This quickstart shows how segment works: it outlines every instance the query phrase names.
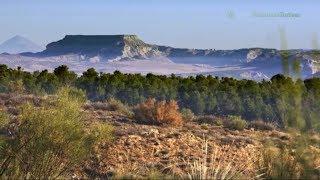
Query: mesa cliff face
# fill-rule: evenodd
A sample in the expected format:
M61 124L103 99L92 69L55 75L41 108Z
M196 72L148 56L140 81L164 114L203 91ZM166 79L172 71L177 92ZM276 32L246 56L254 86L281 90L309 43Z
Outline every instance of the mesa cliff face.
M92 36L72 35L67 35L62 39L56 42L53 42L47 45L45 50L38 54L45 56L53 56L69 54L77 54L81 55L94 56L98 54L104 54L108 53L110 57L111 56L122 54L121 53L120 49L124 46L121 42L123 38L123 36Z

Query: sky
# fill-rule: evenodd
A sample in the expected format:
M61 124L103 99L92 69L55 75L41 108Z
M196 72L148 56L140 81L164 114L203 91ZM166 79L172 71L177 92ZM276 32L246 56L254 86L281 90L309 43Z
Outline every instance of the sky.
M167 45L175 47L188 48L223 49L233 49L254 47L300 49L306 49L313 48L312 42L320 42L320 25L319 21L320 13L319 9L320 5L320 0L0 0L0 43L16 35L21 35L43 46L50 42L59 40L67 34L99 35L108 34L136 34L144 41L152 44ZM281 46L281 39L287 39L287 47ZM287 17L281 17L285 12ZM284 34L285 38L279 36Z

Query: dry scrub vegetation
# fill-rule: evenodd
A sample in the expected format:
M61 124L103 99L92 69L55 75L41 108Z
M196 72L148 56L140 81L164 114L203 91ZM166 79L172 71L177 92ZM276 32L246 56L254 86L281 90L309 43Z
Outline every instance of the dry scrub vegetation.
M4 112L1 112L0 129L1 129L0 140L0 164L1 168L0 175L2 178L17 179L41 179L48 178L52 179L66 177L74 167L78 166L90 156L94 146L102 141L107 141L111 139L112 127L104 122L94 126L86 126L85 115L81 110L83 104L85 100L83 92L72 89L65 88L58 91L57 96L53 96L46 98L40 107L30 103L23 104L19 108L19 114L12 118Z
M149 98L144 102L140 104L139 104L134 108L135 118L136 119L138 123L143 123L155 125L164 125L162 124L178 126L182 124L182 117L179 111L179 107L176 101L172 100L167 102L168 101L161 101L157 102L154 98Z
M1 178L72 178L157 179L319 179L320 169L320 136L316 133L304 134L294 130L283 132L277 130L276 125L257 120L249 123L238 116L219 117L213 116L196 116L188 109L179 109L176 101L158 101L154 99L148 99L144 102L133 107L124 104L120 101L112 98L104 102L86 102L82 91L66 88L59 91L57 95L38 97L26 95L0 94L0 148Z
M281 142L277 142L270 141L266 142L260 150L259 155L260 158L258 163L258 167L264 172L266 177L273 179L320 179L320 148L319 150L320 140L318 134L316 139L314 139L300 134L296 134L293 141L289 143L285 144Z

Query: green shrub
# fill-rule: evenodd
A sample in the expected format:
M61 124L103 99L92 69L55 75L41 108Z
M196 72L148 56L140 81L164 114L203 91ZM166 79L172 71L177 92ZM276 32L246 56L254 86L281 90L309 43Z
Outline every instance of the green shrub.
M87 98L86 100L86 95L84 91L80 89L72 88L62 88L58 93L58 95L62 93L63 91L67 91L65 95L65 97L72 98L70 99L75 100L82 104L86 102Z
M225 124L226 127L233 130L244 130L247 126L247 122L244 120L239 116L229 116L228 115L227 120Z
M214 121L214 125L219 126L223 126L223 120L220 118L216 118Z
M206 116L202 116L198 117L196 121L199 123L204 124L209 124L217 126L222 126L224 121L220 118L212 115L204 115Z
M209 124L207 124L203 123L202 125L201 123L201 128L205 130L208 130L209 128Z
M97 123L93 125L92 126L90 129L92 140L96 141L94 142L96 143L100 143L104 141L109 141L113 140L113 138L112 134L114 129L113 128L111 125L104 123Z
M205 116L198 116L197 120L195 120L199 123L204 124L202 123L209 124L213 124L213 123L215 120L216 119L215 116L207 115L203 115Z
M181 110L181 114L184 121L193 121L195 118L195 116L193 112L191 112L193 111L187 108L182 108Z
M109 140L111 135L112 128L108 125L101 126L93 129L85 124L85 117L81 110L84 100L80 91L66 88L59 90L57 96L49 98L47 103L40 107L36 107L30 104L26 104L21 107L21 113L18 118L14 131L10 137L4 136L0 137L5 140L4 147L0 149L2 155L1 162L1 169L0 176L5 178L22 179L28 179L61 178L66 176L71 169L80 164L89 156L95 144L103 139Z
M9 122L9 118L7 114L5 112L1 111L0 112L0 129L4 128Z
M24 91L25 93L25 90L24 85L22 80L20 79L21 80L11 81L10 81L8 85L9 89L9 91L13 93L22 94Z

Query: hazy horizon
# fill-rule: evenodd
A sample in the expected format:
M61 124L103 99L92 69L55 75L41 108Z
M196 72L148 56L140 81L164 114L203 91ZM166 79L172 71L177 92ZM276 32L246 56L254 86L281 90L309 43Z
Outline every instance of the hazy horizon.
M319 40L320 23L316 23L320 12L316 10L320 2L309 0L305 1L291 0L260 2L248 0L238 0L214 1L204 0L200 2L177 0L173 1L163 0L127 0L93 1L71 0L67 2L62 0L54 1L46 1L32 0L25 2L14 0L3 0L0 7L0 23L4 25L1 30L0 37L0 43L16 35L21 35L42 46L54 41L61 39L67 34L98 35L127 34L136 34L144 41L148 43L182 48L231 49L258 47L280 49L280 36L279 29L284 29L289 49L310 49L315 47L311 43ZM278 17L286 13L285 17Z

